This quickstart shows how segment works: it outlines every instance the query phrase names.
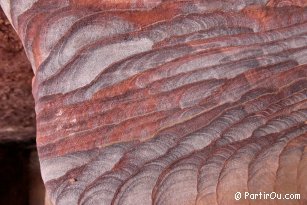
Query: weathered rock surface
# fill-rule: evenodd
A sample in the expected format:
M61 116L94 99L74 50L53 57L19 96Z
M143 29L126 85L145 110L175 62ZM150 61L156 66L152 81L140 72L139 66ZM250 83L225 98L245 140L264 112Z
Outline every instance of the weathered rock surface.
M45 189L41 177L39 163L35 143L35 121L34 100L31 91L31 81L33 76L33 72L30 64L22 48L22 44L0 7L0 187L0 205L40 205L44 204Z
M44 181L54 204L164 204L168 205L207 204L307 204L307 137L306 133L307 107L306 73L307 69L307 2L302 0L283 1L277 0L170 1L166 0L138 1L121 0L115 1L75 0L44 0L13 1L1 0L1 4L22 39L35 73L33 87L37 117L37 142ZM238 191L256 193L262 192L297 193L301 195L300 200L245 200L235 201L234 195Z
M0 70L1 68L0 77L0 143L21 141L22 142L36 139L35 138L35 121L34 100L31 91L31 82L33 74L30 64L22 48L22 45L17 35L1 9L0 14Z

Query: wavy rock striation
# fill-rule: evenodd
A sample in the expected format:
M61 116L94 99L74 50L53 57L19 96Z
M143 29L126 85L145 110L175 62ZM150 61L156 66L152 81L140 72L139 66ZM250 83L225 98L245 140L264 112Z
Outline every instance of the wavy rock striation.
M0 0L1 4L21 38L36 75L33 81L33 94L36 101L37 123L37 141L44 182L54 204L114 204L196 205L269 204L307 204L307 68L307 3L303 0L217 0L184 1L156 0L105 0L54 0L50 1L36 0ZM262 192L295 193L302 195L299 200L261 200L243 199L235 202L234 194L238 191L256 193Z

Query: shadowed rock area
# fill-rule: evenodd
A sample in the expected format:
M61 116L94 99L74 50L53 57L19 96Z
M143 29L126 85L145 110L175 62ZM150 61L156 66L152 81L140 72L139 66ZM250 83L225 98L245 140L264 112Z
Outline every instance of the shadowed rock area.
M34 102L31 90L31 84L33 73L31 66L23 50L22 44L19 39L14 30L5 16L2 10L0 10L0 102L0 205L42 205L44 202L44 194L45 190L41 178L38 159L35 142L35 119Z
M21 42L2 11L1 9L0 18L0 64L1 68L0 77L0 94L1 98L0 105L0 142L9 141L27 141L35 138L35 121L34 102L31 90L31 84L33 73L28 60L23 50Z

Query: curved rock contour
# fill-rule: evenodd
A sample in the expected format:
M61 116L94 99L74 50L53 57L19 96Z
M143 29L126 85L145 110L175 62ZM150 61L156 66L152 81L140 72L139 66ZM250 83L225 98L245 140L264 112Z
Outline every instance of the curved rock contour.
M1 5L21 38L34 71L33 92L36 102L37 124L37 142L43 178L51 199L56 204L190 205L274 204L307 204L307 89L307 3L303 0L217 0L182 1L160 0L54 0L50 1L36 0L1 0ZM287 200L279 199L271 200L247 198L235 201L235 192L294 194L300 194L300 199Z

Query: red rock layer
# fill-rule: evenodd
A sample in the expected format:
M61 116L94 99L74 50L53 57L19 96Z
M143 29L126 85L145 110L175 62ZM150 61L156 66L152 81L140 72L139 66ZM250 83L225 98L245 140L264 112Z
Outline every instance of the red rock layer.
M34 142L35 136L35 121L34 100L31 94L31 81L33 74L30 65L22 48L22 44L0 7L0 71L1 69L0 78L0 143L12 142L16 141L21 142L29 141L30 140Z
M307 203L306 147L307 143L306 129L307 111L306 73L307 69L307 9L305 1L233 1L229 0L219 1L157 1L130 1L126 0L112 1L71 0L35 1L9 1L1 0L2 4L23 41L36 75L33 84L33 91L36 101L37 123L37 141L44 181L54 204L183 204L303 204ZM245 200L235 201L234 195L238 191L256 193L262 192L293 193L301 194L300 200Z

